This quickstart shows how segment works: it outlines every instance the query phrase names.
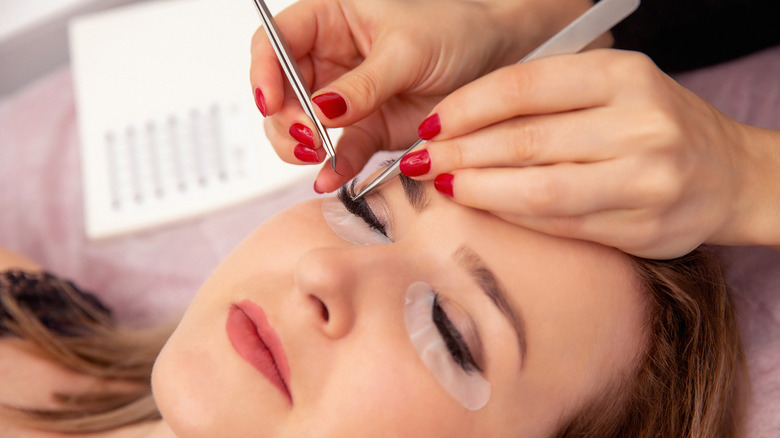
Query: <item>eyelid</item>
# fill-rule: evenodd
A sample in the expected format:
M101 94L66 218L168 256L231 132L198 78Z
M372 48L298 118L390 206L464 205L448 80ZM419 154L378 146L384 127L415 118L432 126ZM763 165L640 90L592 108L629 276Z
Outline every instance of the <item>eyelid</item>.
M446 297L436 293L436 300L444 314L463 342L474 363L472 365L480 372L484 372L484 350L478 328L473 319L465 309Z
M392 242L388 237L380 232L378 227L372 227L366 222L365 218L355 214L356 212L349 209L345 203L337 197L327 197L322 200L321 205L322 214L325 221L332 231L343 240L358 246L366 245L387 244ZM362 209L365 215L367 208L358 206L358 209Z
M411 343L422 361L435 378L447 392L465 408L472 411L480 410L487 405L491 396L491 384L482 373L465 370L452 356L432 318L433 307L435 292L429 284L422 282L414 282L407 290L404 308L404 321Z
M392 211L384 197L378 192L373 192L357 200L354 200L354 188L356 184L356 179L348 186L344 184L338 194L338 197L348 211L354 215L360 218L369 226L377 230L392 241L392 224L394 223L392 219Z

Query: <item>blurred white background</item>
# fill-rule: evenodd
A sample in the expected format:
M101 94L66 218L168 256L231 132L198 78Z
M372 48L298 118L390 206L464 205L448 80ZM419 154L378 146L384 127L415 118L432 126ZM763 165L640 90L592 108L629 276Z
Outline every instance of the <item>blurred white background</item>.
M0 98L12 93L38 78L67 63L69 59L68 50L67 25L70 18L80 14L98 11L122 5L140 2L146 0L0 0Z

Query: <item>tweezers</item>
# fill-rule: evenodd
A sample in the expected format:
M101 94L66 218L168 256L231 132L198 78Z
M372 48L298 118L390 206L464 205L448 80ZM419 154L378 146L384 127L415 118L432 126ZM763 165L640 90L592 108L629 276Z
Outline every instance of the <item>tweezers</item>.
M286 42L278 28L274 19L264 0L254 0L265 30L281 65L304 111L314 124L317 132L322 140L323 146L330 161L331 167L337 174L335 149L327 131L315 113L311 98L311 92L300 71L299 67Z
M567 26L523 58L517 63L521 63L549 56L576 53L585 47L624 19L638 8L641 0L603 0L593 6ZM400 161L425 141L419 139L358 193L352 197L353 201L359 199L378 187L386 183L400 174Z

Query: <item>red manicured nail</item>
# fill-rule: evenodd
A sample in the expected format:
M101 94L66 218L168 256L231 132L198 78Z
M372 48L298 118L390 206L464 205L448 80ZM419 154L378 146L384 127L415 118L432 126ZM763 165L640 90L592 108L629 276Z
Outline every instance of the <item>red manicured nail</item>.
M302 144L298 144L295 146L294 153L295 157L304 162L309 163L319 163L322 159L316 150L309 146Z
M256 88L254 94L255 102L259 110L263 116L264 117L266 117L266 105L263 93L262 92L259 88Z
M437 191L449 197L453 197L453 185L454 175L448 173L437 175L437 177L434 180L434 186Z
M314 145L313 131L308 127L300 123L295 123L289 128L289 133L295 140L304 145L314 148L315 144Z
M403 174L411 177L424 175L429 172L431 163L430 156L427 150L422 150L410 153L403 158L400 163L400 169Z
M347 104L343 97L335 93L326 93L317 96L312 99L315 104L317 104L322 112L327 118L332 119L339 117L345 114L347 110Z
M438 114L433 114L424 120L420 125L418 129L418 134L421 139L425 140L429 140L433 138L439 134L441 130L441 123L440 118Z

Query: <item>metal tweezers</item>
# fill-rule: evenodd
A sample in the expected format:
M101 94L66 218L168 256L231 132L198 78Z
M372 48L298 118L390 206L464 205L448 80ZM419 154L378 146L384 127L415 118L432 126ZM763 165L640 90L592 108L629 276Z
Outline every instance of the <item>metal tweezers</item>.
M331 167L337 174L335 148L325 128L315 113L311 98L311 92L302 75L297 63L276 24L270 11L263 0L255 0L263 25L279 61L304 111L314 124L317 132L322 140L323 146L330 161Z
M603 0L593 6L574 21L522 59L518 63L555 55L577 53L585 47L624 19L638 8L641 0ZM359 199L371 191L389 181L400 174L400 161L408 154L426 141L418 140L372 181L363 188L360 192L353 196L353 200Z

